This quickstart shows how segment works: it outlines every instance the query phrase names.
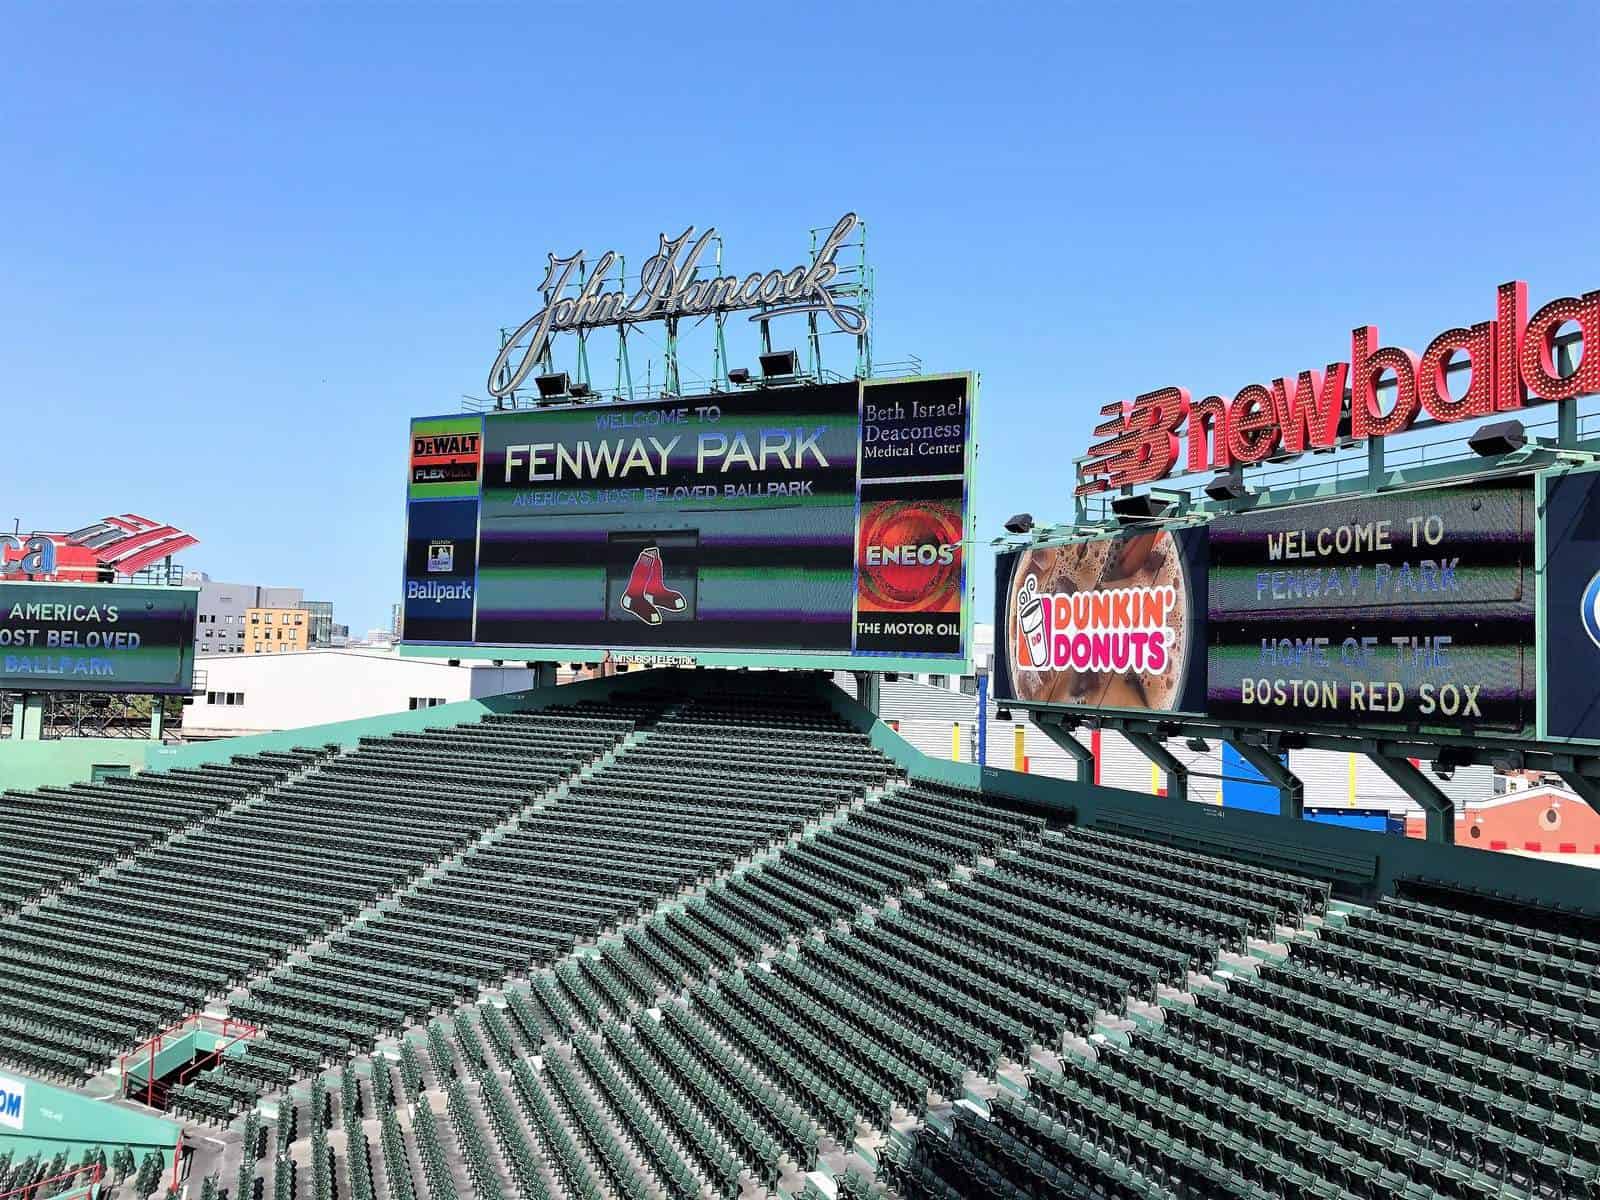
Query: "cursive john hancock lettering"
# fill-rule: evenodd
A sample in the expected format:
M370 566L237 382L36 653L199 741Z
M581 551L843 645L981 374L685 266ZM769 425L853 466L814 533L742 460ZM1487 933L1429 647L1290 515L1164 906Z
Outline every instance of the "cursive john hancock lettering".
M541 291L552 300L520 326L498 354L489 373L488 392L503 397L519 387L542 356L551 334L683 316L700 316L759 307L751 320L805 312L826 312L840 330L855 334L865 333L869 321L862 307L841 303L831 288L840 272L835 257L859 220L850 212L839 220L809 265L740 276L697 277L701 260L716 231L710 227L695 239L693 225L672 239L661 234L658 251L643 264L638 289L630 295L625 290L604 290L618 255L610 250L600 256L577 295L564 295L584 260L582 251L562 257L552 254ZM511 359L520 352L514 368Z

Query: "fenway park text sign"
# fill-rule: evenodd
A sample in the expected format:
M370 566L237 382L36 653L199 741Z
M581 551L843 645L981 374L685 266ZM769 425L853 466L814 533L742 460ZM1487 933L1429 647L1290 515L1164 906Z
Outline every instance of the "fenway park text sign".
M1187 471L1220 470L1336 445L1342 430L1356 440L1393 435L1408 430L1423 413L1439 421L1453 422L1519 410L1531 399L1556 402L1600 390L1600 291L1553 300L1528 317L1526 283L1513 280L1498 287L1494 318L1445 330L1432 340L1420 357L1406 348L1383 346L1376 325L1352 330L1350 358L1265 384L1251 382L1231 397L1211 394L1194 403L1185 387L1166 387L1103 406L1089 455L1080 466L1077 495L1158 481L1170 475L1184 452ZM1567 321L1581 329L1584 352L1577 368L1564 376L1555 362L1555 338ZM1459 356L1471 362L1470 384L1461 396L1452 396L1446 384L1446 371ZM1377 386L1387 373L1394 377L1393 402L1380 408Z

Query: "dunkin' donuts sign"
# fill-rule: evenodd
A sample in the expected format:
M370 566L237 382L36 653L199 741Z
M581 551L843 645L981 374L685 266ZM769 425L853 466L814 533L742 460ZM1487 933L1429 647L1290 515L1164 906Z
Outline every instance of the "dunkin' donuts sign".
M1534 402L1568 400L1600 390L1600 345L1600 291L1552 300L1529 316L1527 284L1513 280L1498 287L1492 318L1439 332L1420 357L1407 348L1383 345L1376 325L1357 326L1350 335L1350 358L1262 383L1249 383L1231 396L1212 394L1193 402L1188 388L1169 386L1102 406L1093 444L1080 469L1077 495L1158 482L1173 473L1186 450L1185 471L1219 470L1336 446L1343 435L1358 441L1404 433L1422 414L1445 423L1513 413ZM1584 352L1565 373L1556 351L1557 336L1569 321L1580 330ZM1470 381L1459 397L1447 387L1446 372L1458 360L1471 363ZM1387 375L1395 381L1391 400L1380 403L1378 386Z
M1005 609L1006 642L995 666L997 694L1007 700L1172 711L1200 701L1190 686L1190 660L1203 661L1203 637L1197 642L1196 621L1205 617L1191 606L1196 553L1203 564L1204 532L1156 530L1121 537L1015 551L1000 557L998 582Z

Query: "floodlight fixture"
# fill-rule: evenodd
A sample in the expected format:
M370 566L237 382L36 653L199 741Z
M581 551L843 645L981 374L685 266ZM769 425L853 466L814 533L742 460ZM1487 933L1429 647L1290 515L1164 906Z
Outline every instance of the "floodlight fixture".
M1109 506L1120 522L1131 522L1157 520L1176 513L1185 497L1177 493L1160 489L1152 489L1144 493L1114 497Z
M1526 429L1521 421L1513 419L1491 422L1480 427L1468 440L1469 447L1479 456L1494 457L1510 453L1525 447L1528 441Z
M1244 481L1242 468L1236 466L1232 469L1214 476L1204 487L1205 494L1211 499L1219 501L1230 501L1242 499L1248 496L1250 492Z
M564 371L541 374L535 377L535 383L541 402L550 402L564 398L570 393L570 382L568 374Z
M1032 531L1035 523L1032 514L1024 512L1013 516L1005 522L1003 528L1010 533L1023 535Z
M776 378L793 377L798 374L799 366L798 352L794 349L762 352L757 358L763 376L769 379Z

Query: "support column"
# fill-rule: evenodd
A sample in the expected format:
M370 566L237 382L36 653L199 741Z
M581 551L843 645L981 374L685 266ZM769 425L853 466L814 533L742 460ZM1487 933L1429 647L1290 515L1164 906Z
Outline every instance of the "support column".
M164 712L163 698L155 695L152 699L152 705L150 721L150 740L157 742L161 742L163 734Z
M1228 739L1230 745L1269 782L1278 788L1280 796L1280 815L1298 820L1303 818L1304 783L1280 759L1278 755L1270 752L1259 746L1233 739Z
M1425 840L1432 843L1453 844L1455 840L1454 804L1447 795L1406 757L1397 757L1374 750L1367 750L1367 757L1392 781L1423 808L1425 815Z
M880 714L881 704L881 676L878 672L864 671L854 672L858 701L876 717Z
M1083 745L1065 728L1058 722L1050 722L1044 717L1035 715L1034 724L1053 742L1065 751L1077 762L1077 781L1081 784L1094 784L1094 755L1091 749Z
M1562 769L1558 772L1562 778L1594 812L1600 813L1600 779L1584 775L1575 766L1570 769Z
M987 765L987 749L988 727L987 715L989 678L987 672L980 672L976 677L977 723L977 737L976 761L980 768Z
M1179 760L1153 735L1123 730L1122 736L1168 776L1167 794L1170 799L1187 800L1188 767Z
M537 662L528 664L533 672L533 688L537 689L554 688L557 683L557 664L550 662Z

